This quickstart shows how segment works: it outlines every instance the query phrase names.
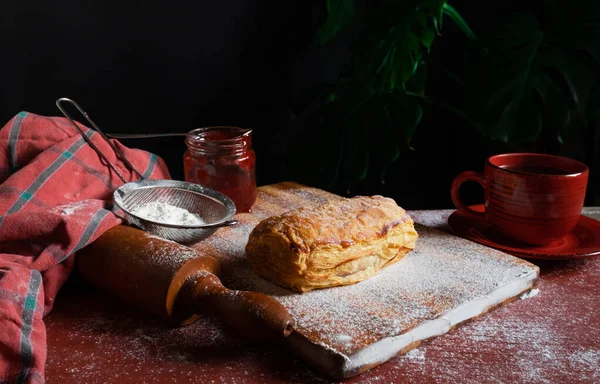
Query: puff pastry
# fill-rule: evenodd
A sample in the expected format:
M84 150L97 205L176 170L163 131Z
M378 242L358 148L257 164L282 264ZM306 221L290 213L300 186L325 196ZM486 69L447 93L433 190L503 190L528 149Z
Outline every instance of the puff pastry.
M377 195L375 196L362 196L330 202L323 205L297 209L263 220L251 231L246 248L247 257L253 269L261 276L281 286L300 292L305 292L314 289L356 283L371 277L384 267L398 261L415 246L418 235L414 227L413 221L408 214L391 199Z

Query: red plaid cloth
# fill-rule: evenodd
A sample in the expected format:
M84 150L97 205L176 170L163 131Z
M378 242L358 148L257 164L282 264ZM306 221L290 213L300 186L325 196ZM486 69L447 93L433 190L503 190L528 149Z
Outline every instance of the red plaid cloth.
M66 119L40 116L22 111L0 130L0 217L0 383L44 383L44 369L46 358L46 335L43 316L50 312L58 291L73 269L75 252L91 242L107 230L121 222L110 210L113 191L123 183L107 166ZM147 178L170 179L167 168L161 159L148 152L126 148L117 141L113 141L131 162ZM137 179L116 156L109 146L96 131L81 126L86 133L129 182Z

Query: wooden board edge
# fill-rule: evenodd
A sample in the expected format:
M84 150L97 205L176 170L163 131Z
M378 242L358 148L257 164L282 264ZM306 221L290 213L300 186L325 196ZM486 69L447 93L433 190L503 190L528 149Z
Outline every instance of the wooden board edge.
M377 362L359 367L355 369L347 369L351 358L327 346L314 343L299 333L295 332L287 338L284 343L291 351L301 358L304 362L329 378L336 380L342 380L357 376L370 370L398 356L402 355L419 346L423 343L429 342L439 337L449 333L494 311L509 304L536 287L539 279L539 269L536 269L533 279L526 281L531 283L528 287L509 297L497 304L492 305L482 312L475 316L471 317L451 326L449 330L438 335L421 340L417 340L406 346L387 358ZM438 317L443 317L443 313Z

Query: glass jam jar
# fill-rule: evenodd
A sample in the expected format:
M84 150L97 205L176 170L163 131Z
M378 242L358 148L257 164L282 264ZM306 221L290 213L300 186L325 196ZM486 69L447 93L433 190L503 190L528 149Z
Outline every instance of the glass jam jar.
M184 169L186 181L199 184L218 191L232 199L236 206L238 213L249 212L256 199L256 183L255 170L256 156L252 146L252 130L225 126L215 126L217 127L198 128L187 133L186 138L187 149L184 155Z

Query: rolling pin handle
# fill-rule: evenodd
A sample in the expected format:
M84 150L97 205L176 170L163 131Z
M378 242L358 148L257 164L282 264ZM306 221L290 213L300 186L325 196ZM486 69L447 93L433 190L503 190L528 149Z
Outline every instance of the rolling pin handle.
M206 272L197 282L194 292L195 300L200 307L197 312L209 311L217 315L239 334L252 340L259 341L275 340L290 335L294 327L293 319L284 307L274 299L262 293L243 291L230 290L223 286L217 276Z

